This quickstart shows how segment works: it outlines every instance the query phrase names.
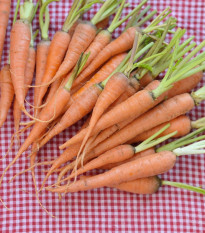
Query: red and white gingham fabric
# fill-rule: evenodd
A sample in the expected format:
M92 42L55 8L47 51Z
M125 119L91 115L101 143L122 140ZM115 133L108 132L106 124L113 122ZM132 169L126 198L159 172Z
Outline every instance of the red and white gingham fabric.
M205 200L204 196L175 188L167 187L162 187L158 193L151 195L136 195L115 190L116 189L103 188L85 192L81 192L67 195L59 203L58 195L46 192L42 192L40 199L49 212L57 217L52 219L39 205L34 194L34 189L30 172L17 177L15 181L8 185L8 181L13 175L29 166L29 161L25 156L29 154L28 150L7 173L0 191L0 195L7 205L13 211L9 211L0 204L0 232L33 232L37 233L56 232L155 232L189 232L200 233L205 231ZM205 39L205 0L196 0L149 0L149 4L160 12L167 6L171 7L173 16L177 17L178 21L178 26L186 28L187 32L185 39L189 36L195 35L195 41L198 43ZM204 155L193 156L180 157L175 167L167 173L161 176L161 179L188 183L193 185L205 187L205 160ZM81 125L82 121L57 136L41 150L38 156L39 160L46 160L56 158L59 153L58 149L58 145L63 143L66 139L74 135ZM58 3L52 3L49 8L51 17L50 36L62 26L64 19L72 4L70 0L62 0ZM0 155L4 155L7 151L14 128L12 112L10 109L7 121L0 130ZM192 121L205 115L205 104L202 104L189 113ZM18 149L17 143L5 160L0 161L0 175L6 166L11 161ZM4 63L8 57L9 43L9 34L11 27L12 17L10 17L9 25L7 35L4 51ZM43 171L46 167L40 167L36 169L37 181L40 186L45 174ZM85 19L90 19L99 8L95 7L85 15ZM34 21L34 30L38 29L38 22L37 17ZM12 0L12 8L11 15L13 15L16 0ZM137 5L139 1L130 0L131 6ZM115 31L114 36L120 35L122 28ZM22 136L21 141L23 142L28 134L28 132ZM32 90L28 99L32 102ZM205 78L200 85L205 84ZM49 181L54 181L56 177ZM24 120L29 120L24 117Z

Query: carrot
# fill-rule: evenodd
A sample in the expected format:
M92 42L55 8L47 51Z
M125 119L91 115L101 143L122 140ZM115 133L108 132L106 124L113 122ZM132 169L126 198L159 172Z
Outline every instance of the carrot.
M78 19L82 13L82 11L80 15L79 12L79 8L81 4L82 1L80 1L74 0L73 4L61 30L56 32L51 42L48 53L44 75L42 79L41 85L34 87L39 88L38 94L37 107L38 107L42 104L42 100L48 88L48 85L53 82L51 82L52 79L55 75L61 65L62 62L64 58L68 48L71 40L71 36L69 32L69 31L72 26ZM41 10L42 17L46 9L47 5L51 2L45 2L41 9ZM41 16L40 22L43 23L43 16L42 18ZM77 62L79 56L76 61ZM55 55L58 54L58 56Z
M113 31L118 27L126 20L136 12L138 12L141 8L147 1L147 0L142 1L139 5L124 18L120 20L122 10L125 6L125 0L123 0L113 20L111 24L107 30L103 30L99 32L94 40L86 51L86 53L90 52L91 54L87 62L84 67L84 69L92 62L105 46L106 46L110 43ZM78 77L74 83L74 87L78 85L81 82L85 80L80 77Z
M119 37L110 43L102 50L92 62L77 78L78 82L82 82L85 78L91 74L98 68L102 65L112 57L116 55L120 54L127 51L132 48L133 43L135 35L136 29L137 28L131 27L133 28L129 28L126 32L122 33Z
M122 129L114 134L106 140L101 143L88 154L98 155L102 153L106 150L110 149L118 145L122 144L136 136L141 133L158 125L171 120L191 110L194 106L194 101L192 97L188 94L186 93L174 97L164 102L136 119L133 122L126 126ZM155 116L154 118L152 117Z
M124 163L128 162L133 161L141 157L142 157L146 156L150 154L154 154L155 152L154 148L150 148L146 150L144 150L140 152L134 153L136 154L132 157L128 159L121 162L113 163L108 164L101 167L99 168L104 169L111 169L115 167L123 164Z
M143 178L160 174L164 173L169 170L172 169L175 164L176 160L176 155L168 150L161 152L145 156L135 161L129 162L114 168L104 173L88 178L84 180L80 180L73 183L68 186L66 185L54 189L50 188L45 189L52 192L62 193L71 192L75 192L93 189L94 188L99 188L105 186L118 184L124 182L131 181L139 178Z
M3 51L4 42L6 34L6 31L8 24L9 17L11 4L11 0L0 0L0 36L1 34L0 41L0 65L1 63L1 59Z
M127 77L122 73L116 73L110 78L106 85L104 89L98 98L98 99L93 110L91 119L88 127L88 131L81 145L79 152L80 153L88 139L96 123L101 116L110 105L125 91L129 84Z
M93 86L80 95L70 107L66 112L61 119L49 133L45 138L41 141L40 146L41 147L46 143L53 137L61 132L66 128L72 125L89 113L93 108L95 104L98 97L102 90L100 86L98 85L93 85Z
M51 42L49 39L48 31L49 27L49 20L50 22L49 13L47 8L46 6L48 5L44 5L45 1L42 0L42 5L40 9L39 18L40 27L41 33L41 40L38 44L37 46L36 59L36 71L35 86L39 86L41 84L46 68L47 57L48 55L49 49ZM39 88L35 88L34 91L34 106L35 106L39 105L37 104L38 98ZM40 110L41 109L36 108L35 110L35 114L33 115L37 116L39 114Z
M31 37L30 22L22 17L22 20L20 20L16 21L12 28L11 32L11 36L10 41L11 39L10 50L10 64L12 81L14 88L15 94L21 110L25 109L24 104L25 95L24 88L24 82L25 78L24 77L27 60L28 56Z
M27 62L25 70L25 96L27 95L28 89L28 85L31 85L34 73L35 67L36 52L34 48L31 46L30 45L28 56ZM14 102L13 112L14 120L14 124L16 132L18 132L19 128L19 124L21 119L21 110L17 100L16 98Z
M76 28L72 38L65 56L64 60L60 66L53 79L54 80L58 80L56 79L60 78L70 72L71 69L73 68L81 53L84 52L95 38L97 31L97 29L95 25L99 22L99 18L103 17L103 13L108 9L112 2L112 0L107 0L109 1L104 2L97 14L92 18L90 22L88 21L83 21L78 24ZM96 56L91 55L92 59ZM89 50L85 52L89 52L92 50ZM94 47L96 47L95 44ZM101 37L101 32L100 35Z
M108 112L103 115L98 122L95 127L95 128L90 136L91 136L102 131L102 130L112 126L117 123L129 118L135 117L136 118L146 112L145 107L143 103L149 103L148 109L153 107L159 103L164 99L164 96L159 97L157 100L153 100L153 99L148 90L142 90L133 95L129 98L120 104L116 106ZM73 143L81 141L85 136L87 132L87 128L83 130L78 134L71 139L62 145L60 148L64 148L72 144ZM159 85L159 81L155 81L156 85ZM133 111L133 108L135 108L135 106L137 111ZM125 115L126 113L126 118L123 117L123 113ZM112 119L110 118L112 111L114 115L112 113ZM130 113L131 109L133 112L133 114ZM121 108L122 105L126 107ZM135 99L137 100L139 101L135 101ZM142 108L143 110L140 109Z
M136 153L145 150L156 145L169 138L177 132L175 132L170 134L166 136L153 141L156 137L169 127L171 125L165 125L167 126L163 128L158 132L154 135L152 135L149 139L142 143L138 146L134 148L131 146L133 152L131 154L127 152L125 154L120 152L122 148L123 150L130 147L130 145L121 146L114 148L117 150L110 150L101 155L97 158L91 161L90 160L96 157L91 154L91 156L88 155L85 160L90 162L83 166L83 167L76 171L77 168L79 164L78 161L78 157L76 157L76 161L74 161L68 165L64 167L60 174L59 173L58 181L59 182L55 184L59 184L59 183L69 179L77 175L78 175L91 169L93 169L106 165L110 163L119 162L124 160L128 161L126 156L128 156L128 158L132 158L135 152ZM61 179L66 172L74 167L75 171L75 172L74 176L72 173L70 178L70 176L65 179L61 181ZM63 158L60 159L60 157L65 157L64 161L65 163L66 156L62 154L57 160L61 160L61 162ZM48 177L51 173L48 170L48 174L44 180L43 185ZM143 153L145 154L139 155L136 158L144 156L148 153ZM135 160L136 154L133 159L131 161Z
M186 64L187 60L188 60L205 45L205 40L197 47L185 58L179 64L175 71L171 68L177 52L177 47L175 48L170 66L163 80L155 90L151 91L151 96L149 91L143 90L138 92L102 116L96 125L95 129L93 130L92 135L98 133L98 132L130 117L135 116L136 118L155 106L162 101L166 97L167 93L172 87L172 83L183 79L192 75L193 74L198 72L203 69L203 64L199 67L195 68L203 59L204 52L197 57L190 61ZM65 146L68 146L73 143L79 142L86 134L86 130L84 130L76 136L71 139L70 142L66 142L61 148L65 148ZM186 67L179 71L183 66ZM170 75L171 77L167 79ZM165 88L166 84L168 86Z
M92 62L79 76L76 80L76 82L82 82L86 77L90 75L103 64L109 59L113 56L127 51L132 48L136 31L137 31L136 27L130 27L124 32L116 39L108 44L97 56ZM160 21L170 13L165 14L166 9L165 11L160 14L156 20L155 20L147 27L147 31L145 29L144 32L150 32L149 31L151 27L150 26L156 26ZM142 1L140 5L139 3L138 9L147 1ZM162 16L161 20L158 19Z
M176 134L172 137L175 138L183 136L190 132L191 128L191 121L188 116L182 115L168 122L172 125L159 136L163 136L175 131L177 131L177 134ZM159 125L153 128L138 135L134 138L129 141L128 143L130 144L140 142L145 140L155 133L167 124L167 122L164 123Z
M41 122L39 121L36 122L28 137L27 138L20 148L16 156L13 160L8 166L5 170L5 171L16 162L16 161L21 155L32 143L36 141L46 128L49 123L48 119L49 121L52 117L55 119L58 117L66 103L67 103L70 97L70 89L73 80L81 69L82 69L83 64L85 64L87 57L87 55L83 56L85 57L81 56L72 74L72 76L66 85L59 90L56 94L51 100L42 110L39 115L39 119L41 119Z
M96 96L97 97L100 94L99 91L102 92L102 88L100 83L92 86L81 95L77 99L71 106L64 115L60 122L56 125L53 129L45 138L41 143L41 146L45 144L50 139L54 136L59 133L67 127L68 127L72 124L75 123L71 116L72 113L78 111L79 107L79 103L78 103L80 100L80 104L81 106L83 102L84 103L83 107L85 110L81 113L79 111L78 115L80 116L81 115L81 118L85 116L84 114L86 114L90 112L94 106L97 100ZM129 58L130 54L128 54L121 63L120 67L124 65L124 64L127 60ZM104 82L105 82L104 86L107 82L112 76L111 74ZM147 48L150 48L151 44L150 44L144 48L143 51L145 50L145 52ZM88 102L87 98L86 100L86 95L88 95L89 100L90 98L93 100ZM139 55L143 52L142 51L138 51L140 52L135 55L137 56L141 56ZM75 110L70 111L70 109L72 106L72 109L75 108ZM99 94L96 94L96 90L97 92ZM93 96L93 97L90 96L94 95ZM74 106L78 105L77 106L77 107ZM69 122L68 120L69 118Z
M168 92L167 97L170 98L171 98L176 95L181 94L188 92L189 92L196 87L201 80L202 80L203 76L203 72L201 71L198 72L186 78L174 83L173 86L173 88L169 91Z
M97 168L98 168L106 164L114 163L116 162L120 162L130 158L134 155L135 151L133 146L129 145L121 145L119 146L114 148L110 150L105 152L95 159L91 160L90 162L86 164L82 167L77 170L78 171L73 172L70 176L65 179L67 180L76 177L76 176L91 170Z
M141 178L133 181L125 182L120 184L109 186L112 187L113 187L123 191L130 192L136 194L151 194L156 193L159 189L161 187L165 185L172 186L170 187L175 187L192 191L205 195L205 190L199 187L192 186L187 184L177 182L165 181L156 176L151 176L153 177Z
M157 176L153 176L149 177L141 178L131 181L125 182L118 184L114 185L110 185L107 187L111 188L115 188L119 190L131 193L138 194L153 194L157 192L162 185L162 180ZM92 176L81 176L80 179L83 180L84 180Z
M119 123L109 127L104 130L96 137L95 135L89 139L88 144L86 148L86 150L87 152L89 148L89 151L96 146L101 142L103 141L112 135L112 134L126 126L128 124L132 122L135 118L136 117L133 117ZM158 84L158 81L155 81L151 83L144 89L150 91L155 89ZM131 96L133 90L127 95ZM116 104L118 104L117 101ZM135 89L134 92L135 94Z
M14 90L11 78L10 70L10 66L9 65L5 65L2 69L0 73L0 86L1 90L0 107L0 127L2 126L6 119L8 112L13 100L14 94Z
M80 89L75 93L73 94L73 98L76 98L80 93L84 93L83 92L94 84L100 83L101 82L107 78L118 66L120 64L127 54L126 53L122 53L122 54L117 55L112 58L103 66L102 67L88 82L83 85L81 89ZM74 81L73 86L75 82L76 81Z
M50 45L50 41L48 40L41 40L41 42L37 45L36 60L36 72L35 85L37 86L41 84L42 80L45 70L46 66L46 62ZM34 106L37 106L37 101L39 89L37 88L35 88L34 91ZM37 116L39 111L40 110L36 108L35 111L35 116Z

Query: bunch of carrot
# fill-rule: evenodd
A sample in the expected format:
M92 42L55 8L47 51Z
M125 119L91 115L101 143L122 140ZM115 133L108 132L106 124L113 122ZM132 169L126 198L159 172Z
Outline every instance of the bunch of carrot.
M192 37L182 43L186 29L176 28L176 19L169 16L172 11L168 8L156 16L152 21L148 22L157 12L148 13L150 6L144 7L148 0L143 0L128 14L123 19L122 10L130 5L124 0L107 0L103 2L96 0L74 0L62 29L56 32L51 41L48 36L49 24L49 14L48 5L57 0L40 0L36 6L32 1L24 1L22 6L18 0L11 33L10 57L9 64L2 68L0 76L1 86L0 127L4 122L15 95L13 112L16 132L13 136L18 138L27 128L32 128L29 135L10 164L5 169L0 179L0 186L6 173L28 148L32 146L30 157L30 167L25 171L31 171L37 196L38 197L34 168L40 165L51 165L41 186L41 190L52 173L59 172L57 182L45 190L61 193L81 191L106 186L113 187L133 193L150 194L156 192L161 185L171 185L205 194L204 189L169 181L161 181L157 175L164 173L173 168L179 155L203 153L205 145L203 140L204 136L194 137L205 130L205 122L204 118L192 122L185 114L205 99L205 87L190 93L202 79L205 66L205 51L198 54L205 46L205 40L197 46ZM46 144L49 140L77 122L90 113L90 115L80 131L58 148L66 150L54 160L40 163L35 163L38 150ZM34 42L38 32L32 33L32 22L38 8L41 39L35 51ZM0 43L0 57L3 49L4 40L9 14L0 14L0 22L3 26ZM99 11L89 22L82 19L82 15L95 4L101 4ZM29 113L25 106L27 93L29 88L34 88L34 104L29 104L34 110L34 114ZM112 41L112 34L117 27L129 20L122 34ZM77 180L78 176L93 169L107 169L100 174L95 176L82 176ZM164 147L158 147L159 143L171 138L183 137ZM21 122L21 112L31 118L28 122ZM3 10L9 12L10 1L0 1L7 10ZM165 75L161 81L157 78L165 71ZM17 20L19 6L21 19ZM114 15L112 22L108 21L111 15ZM172 35L168 44L167 35ZM140 144L133 147L134 142ZM198 129L191 133L191 129ZM69 171L71 173L64 178ZM147 27L143 26L147 22Z

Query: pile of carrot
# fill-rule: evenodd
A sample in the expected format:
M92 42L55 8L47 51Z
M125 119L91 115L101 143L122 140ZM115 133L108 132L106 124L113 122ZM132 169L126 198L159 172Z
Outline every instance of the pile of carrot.
M157 176L171 170L177 161L177 157L182 155L204 153L205 149L204 135L205 129L205 118L192 121L186 114L205 99L205 87L192 91L202 80L205 67L205 52L201 52L205 46L205 41L198 45L193 41L194 37L183 40L186 30L177 27L176 19L170 16L171 11L169 7L162 12L150 11L150 6L145 7L148 0L143 0L128 14L123 18L121 12L130 5L124 0L108 0L104 1L94 0L73 0L73 4L61 29L55 33L52 39L49 38L49 4L58 0L40 0L36 5L31 1L24 1L22 5L18 0L10 36L10 46L8 64L1 68L0 79L1 94L0 103L0 127L4 124L9 110L14 99L13 110L15 132L11 140L11 146L17 141L19 149L13 160L4 170L0 178L0 188L6 173L21 157L23 153L31 148L29 152L30 164L27 169L16 175L31 171L37 198L42 189L59 193L77 192L106 186L129 192L140 194L151 194L157 192L161 186L166 185L182 188L204 194L204 189L185 184L162 180ZM51 161L37 162L38 151L55 136L82 119L88 115L87 119L79 132L59 146L59 150L65 150ZM0 58L2 54L11 1L0 0L0 22L1 26L0 43ZM39 190L36 183L35 168L41 165L51 165ZM83 14L91 9L95 4L100 5L99 11L88 21L83 20ZM32 22L38 10L40 31L32 32ZM112 40L112 32L126 21L124 31L116 38ZM34 90L34 103L27 103L26 98L29 88ZM58 174L57 182L46 187L47 181L54 172ZM81 175L94 169L99 169L100 175L88 176ZM20 136L27 130L31 130L25 141L20 146ZM26 122L21 121L21 114L25 114L30 119ZM37 33L41 33L41 41L36 45ZM169 138L175 139L172 143L166 144ZM28 105L33 109L33 113L28 112ZM161 142L165 142L165 146L160 146Z

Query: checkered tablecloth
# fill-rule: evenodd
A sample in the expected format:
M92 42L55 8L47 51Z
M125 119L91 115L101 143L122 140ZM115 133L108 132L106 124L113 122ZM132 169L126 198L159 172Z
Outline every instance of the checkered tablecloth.
M59 202L58 195L46 192L42 192L40 199L49 212L57 217L51 219L39 205L34 194L34 189L30 172L20 176L12 183L8 184L8 181L13 175L29 166L29 160L25 157L29 154L28 150L7 173L0 191L0 195L7 205L13 211L9 211L0 204L0 232L33 232L37 233L56 232L157 232L189 232L200 233L205 232L205 200L204 196L175 188L167 187L162 187L158 193L151 195L136 195L115 190L116 189L103 188L85 192L81 192L67 195ZM197 43L201 42L205 37L205 0L149 0L149 4L160 12L167 6L171 7L173 16L177 17L178 21L178 26L186 28L187 32L185 39L189 36L194 35ZM175 167L167 173L161 176L161 179L188 183L193 185L205 187L205 160L204 155L193 156L180 157ZM73 136L82 124L82 121L68 129L56 137L39 152L38 159L42 161L56 158L59 153L58 149L58 145L63 143L65 139ZM51 38L55 31L61 28L66 15L72 4L70 0L62 0L58 3L52 3L49 7L51 20L50 33ZM14 128L12 112L10 109L9 115L5 124L0 130L0 155L4 155L7 151ZM12 0L12 8L3 56L3 62L6 62L8 56L9 42L9 37L16 0ZM6 166L11 161L18 149L17 143L6 158L0 162L0 175ZM202 104L189 113L192 121L205 115L205 104ZM45 167L40 167L35 170L39 186L45 175L44 171ZM95 7L87 13L84 18L89 20L99 8ZM38 28L38 21L36 17L33 24L34 31ZM131 6L128 11L140 1L130 0ZM122 30L122 28L116 30L113 36L116 37ZM29 94L28 100L32 102L32 89ZM27 137L28 131L21 138L21 143ZM205 83L205 77L198 87ZM24 121L29 120L24 117Z

